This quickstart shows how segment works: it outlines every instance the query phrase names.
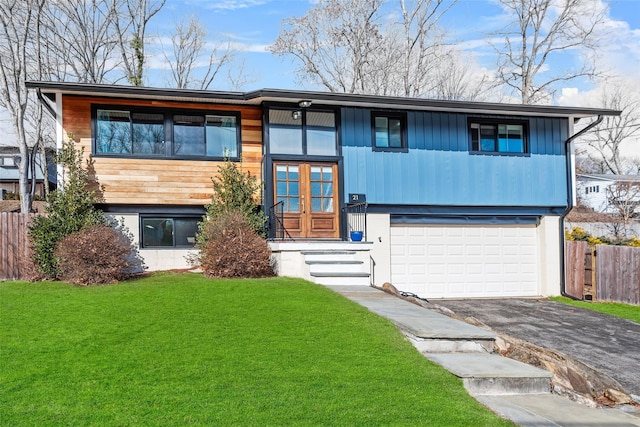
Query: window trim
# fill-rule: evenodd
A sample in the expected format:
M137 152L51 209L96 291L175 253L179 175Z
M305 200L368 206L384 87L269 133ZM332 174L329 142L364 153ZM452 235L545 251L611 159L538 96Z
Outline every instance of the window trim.
M408 152L407 121L407 112L395 111L373 110L375 111L371 111L371 124L372 150L379 152ZM401 128L401 147L378 147L376 144L376 127L375 120L380 117L391 119L399 119Z
M517 119L509 118L505 119L495 118L469 117L467 120L467 128L469 153L476 155L516 156L527 157L531 155L530 147L529 124L529 120L525 119ZM523 152L505 151L484 151L480 149L474 150L473 145L472 124L487 125L495 125L496 127L500 125L521 125L523 128Z
M242 134L241 111L233 111L213 109L188 109L139 106L135 106L124 104L91 104L91 146L92 156L97 157L124 158L168 160L192 160L219 161L228 160L223 156L189 155L174 155L174 115L191 115L202 116L205 121L204 131L206 136L206 116L224 116L235 117L236 123L236 133L237 155L227 159L236 162L241 160L242 154ZM98 121L97 114L98 110L110 110L127 111L131 113L163 114L164 124L165 145L164 154L137 153L106 153L98 152ZM205 154L206 152L206 138L205 140Z
M197 223L202 222L203 219L201 215L177 214L151 213L138 215L139 235L139 245L140 249L153 250L193 250L195 246L195 239L193 245L176 245L175 240L176 240L175 231L175 219L192 219L197 221ZM144 219L161 219L165 220L170 219L174 222L173 245L169 246L148 246L144 244Z

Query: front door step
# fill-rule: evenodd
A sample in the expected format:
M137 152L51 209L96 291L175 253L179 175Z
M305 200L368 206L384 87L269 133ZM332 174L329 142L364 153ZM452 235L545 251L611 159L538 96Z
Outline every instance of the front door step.
M517 361L493 354L471 353L430 353L424 355L430 360L439 364L452 373L462 379L465 387L471 394L478 395L534 394L549 394L551 390L551 373Z

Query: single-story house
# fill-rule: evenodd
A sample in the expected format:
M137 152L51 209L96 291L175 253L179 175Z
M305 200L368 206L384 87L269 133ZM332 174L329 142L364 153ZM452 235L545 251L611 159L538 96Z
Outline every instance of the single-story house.
M583 205L591 208L597 212L608 213L617 213L616 207L611 205L610 199L620 195L628 195L631 202L640 203L640 191L633 189L634 190L616 192L614 187L620 183L634 187L640 188L640 175L592 174L578 174L576 180L577 194Z
M575 202L573 155L574 123L585 118L620 114L613 110L450 101L269 89L240 93L29 81L28 87L39 92L56 118L58 145L72 135L77 146L93 157L93 177L102 189L103 202L99 207L107 213L125 219L150 270L186 267L185 254L192 250L196 227L212 194L211 180L224 158L230 158L262 181L262 207L270 215L272 246L279 274L306 277L321 283L393 284L399 289L427 298L559 295L562 289L563 216Z
M18 168L20 160L20 155L18 147L14 146L0 146L0 199L2 199L6 193L12 193L19 194L19 172ZM48 176L48 188L53 189L56 185L56 170L55 166L51 160L53 151L47 153L47 159L45 160L41 153L36 153L34 175L30 175L30 180L35 176L35 183L36 187L35 194L41 196L45 196L44 177L43 168L47 166Z

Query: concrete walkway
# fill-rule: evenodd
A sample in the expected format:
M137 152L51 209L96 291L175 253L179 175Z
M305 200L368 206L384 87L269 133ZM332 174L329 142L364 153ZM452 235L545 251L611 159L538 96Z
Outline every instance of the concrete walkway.
M361 286L326 286L349 299L390 320L403 332L416 348L428 358L461 378L466 389L479 401L496 413L522 426L640 426L640 417L614 409L596 409L583 406L564 398L550 393L550 373L495 354L489 354L495 335L490 332L408 302L371 287Z

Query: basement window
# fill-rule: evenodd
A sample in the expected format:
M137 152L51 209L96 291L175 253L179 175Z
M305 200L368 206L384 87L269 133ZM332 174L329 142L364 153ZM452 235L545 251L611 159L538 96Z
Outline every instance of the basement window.
M177 217L155 216L141 217L140 226L141 226L142 248L189 248L194 247L195 243L196 233L198 229L198 223L202 221L202 217Z

